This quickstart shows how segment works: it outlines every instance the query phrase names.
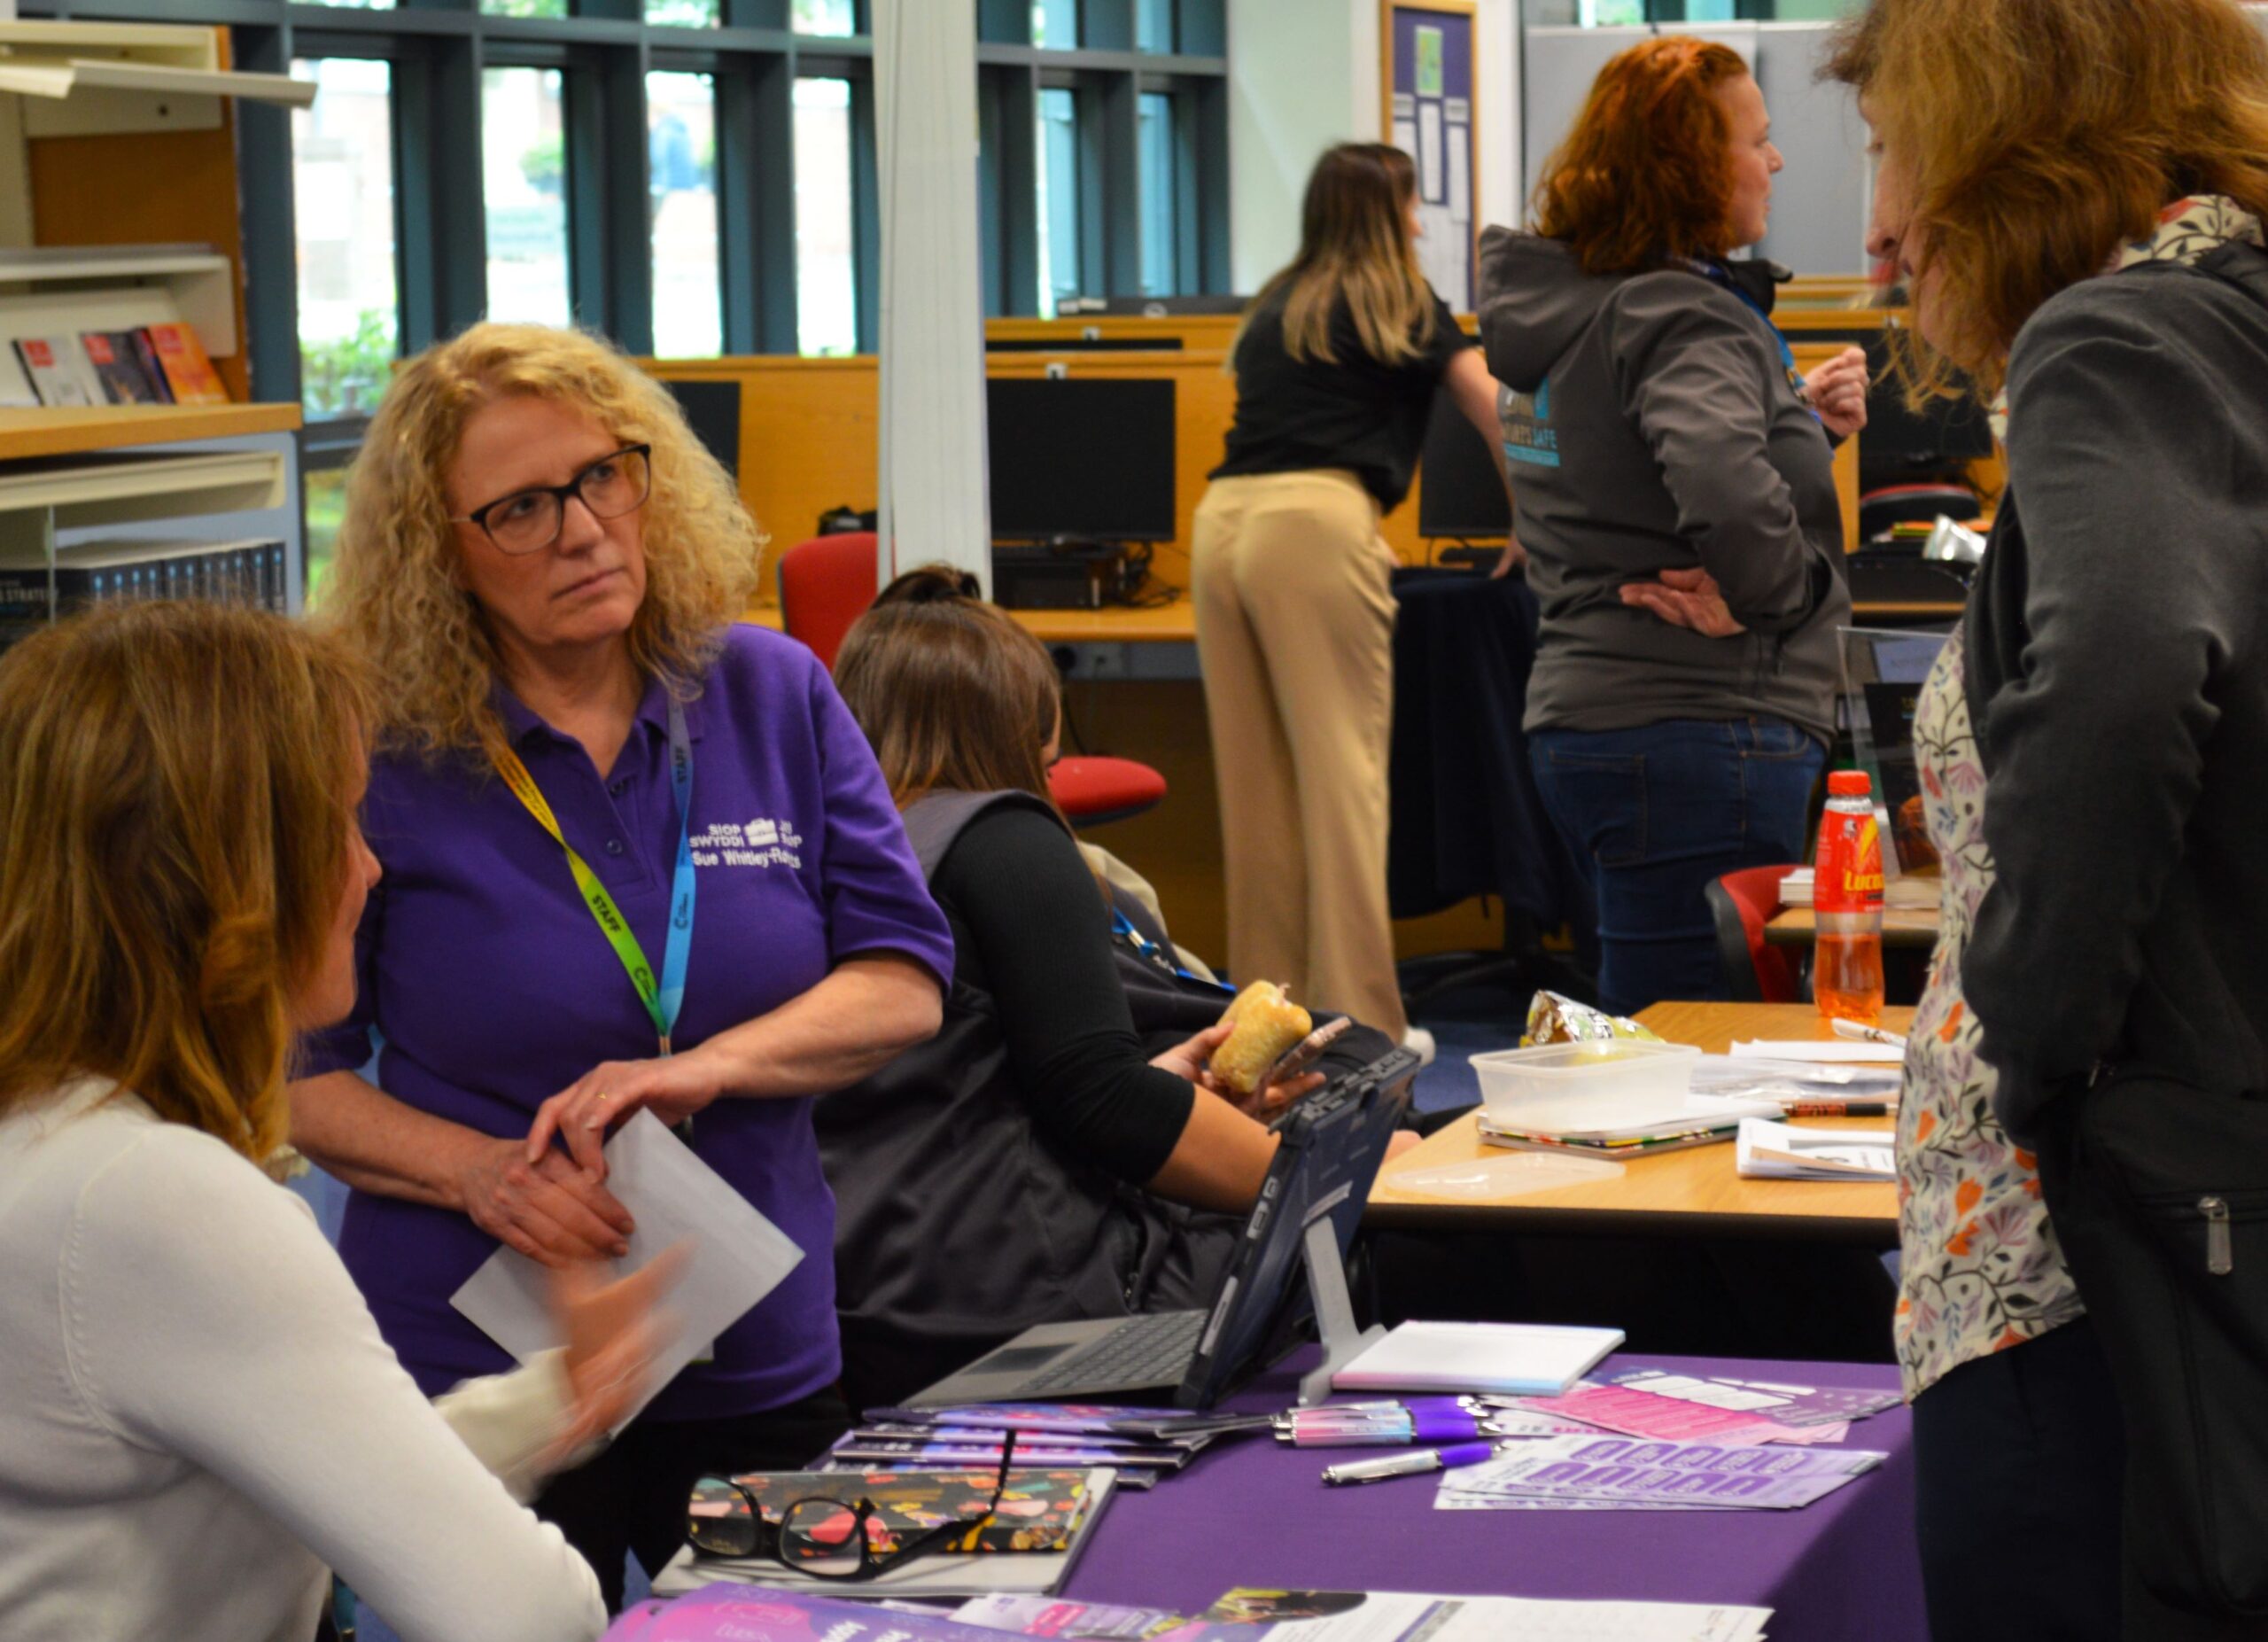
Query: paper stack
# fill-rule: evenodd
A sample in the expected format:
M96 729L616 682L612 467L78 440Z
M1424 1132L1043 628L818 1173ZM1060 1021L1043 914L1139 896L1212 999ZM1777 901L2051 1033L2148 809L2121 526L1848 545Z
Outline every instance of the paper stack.
M1784 1103L1769 1094L1751 1100L1714 1092L1705 1094L1686 1094L1664 1105L1658 1113L1639 1120L1595 1128L1524 1129L1497 1121L1484 1110L1478 1119L1478 1132L1489 1144L1530 1150L1563 1152L1612 1158L1623 1158L1730 1140L1743 1117L1779 1115Z
M886 1408L866 1410L866 1421L837 1442L825 1462L830 1470L907 1471L998 1466L1007 1432L1015 1431L1014 1464L1044 1467L1112 1467L1122 1488L1145 1489L1183 1467L1218 1437L1238 1430L1268 1428L1269 1417L1188 1413L1167 1409L1068 1405L979 1405L928 1409Z
M1894 1138L1882 1130L1834 1130L1798 1128L1787 1124L1751 1117L1740 1123L1737 1140L1736 1172L1745 1178L1888 1182L1896 1179Z
M1772 1610L1724 1605L1437 1596L1410 1593L1237 1589L1223 1594L1203 1615L1187 1616L1163 1610L1013 1598L979 1599L956 1611L954 1621L1029 1637L1170 1638L1172 1642L1381 1642L1385 1638L1424 1638L1430 1642L1500 1642L1511 1637L1553 1642L1759 1642Z
M1882 1463L1888 1455L1876 1451L1659 1441L1604 1435L1596 1438L1563 1437L1525 1443L1512 1453L1486 1463L1445 1471L1435 1507L1450 1510L1593 1510L1792 1509L1809 1505Z

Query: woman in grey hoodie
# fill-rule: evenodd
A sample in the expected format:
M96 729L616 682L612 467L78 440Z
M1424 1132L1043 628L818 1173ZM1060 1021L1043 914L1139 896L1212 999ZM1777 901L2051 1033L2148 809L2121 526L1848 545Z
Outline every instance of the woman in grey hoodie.
M1482 241L1480 323L1489 370L1503 386L1503 434L1542 628L1525 721L1542 798L1573 853L1591 875L1599 910L1600 1000L1617 1012L1714 993L1718 962L1705 885L1725 872L1800 859L1809 798L1832 732L1836 626L1850 619L1830 442L1864 425L1864 356L1854 348L1805 383L1769 317L1771 267L1724 260L1764 236L1778 155L1760 90L1735 51L1688 36L1643 42L1609 62L1537 191L1537 233L1491 230Z

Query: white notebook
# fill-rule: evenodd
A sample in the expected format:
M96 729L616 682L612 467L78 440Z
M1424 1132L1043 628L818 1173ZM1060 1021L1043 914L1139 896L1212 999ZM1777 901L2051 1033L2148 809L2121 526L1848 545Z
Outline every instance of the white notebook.
M1518 1396L1560 1396L1625 1340L1619 1329L1518 1324L1408 1321L1398 1326L1332 1376L1333 1389L1491 1393Z

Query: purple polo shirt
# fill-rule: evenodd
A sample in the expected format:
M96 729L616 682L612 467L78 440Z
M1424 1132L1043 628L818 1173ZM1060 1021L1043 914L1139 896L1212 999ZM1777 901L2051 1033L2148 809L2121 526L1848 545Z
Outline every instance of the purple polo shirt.
M305 1075L363 1067L377 1031L378 1085L405 1103L499 1137L524 1136L540 1104L604 1061L651 1058L658 1048L651 1019L574 884L563 852L483 762L388 756L375 761L363 813L367 839L385 869L358 930L361 989L355 1015L306 1044ZM844 957L886 951L913 957L944 981L954 966L949 926L931 899L869 745L810 650L768 631L736 626L687 718L695 759L692 827L698 890L685 998L674 1037L681 1049L774 1009L815 985ZM695 1118L693 1149L806 1252L788 1279L718 1340L714 1364L690 1366L649 1408L661 1420L727 1417L780 1406L833 1382L840 1370L833 1266L835 1201L822 1173L807 1099L725 1097ZM679 826L668 770L666 696L651 683L611 775L602 782L583 747L500 691L507 731L572 844L614 895L653 964L661 964ZM462 1214L356 1191L346 1206L339 1249L389 1342L427 1394L510 1366L508 1356L449 1305L450 1296L499 1245Z

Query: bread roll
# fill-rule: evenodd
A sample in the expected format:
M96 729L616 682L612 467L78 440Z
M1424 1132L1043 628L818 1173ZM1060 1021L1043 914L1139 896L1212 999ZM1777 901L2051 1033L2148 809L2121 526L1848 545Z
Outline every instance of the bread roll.
M1233 1027L1229 1036L1210 1057L1209 1069L1224 1086L1242 1096L1254 1093L1276 1060L1309 1034L1314 1026L1309 1012L1289 1000L1278 984L1257 980L1243 988L1221 1017Z

